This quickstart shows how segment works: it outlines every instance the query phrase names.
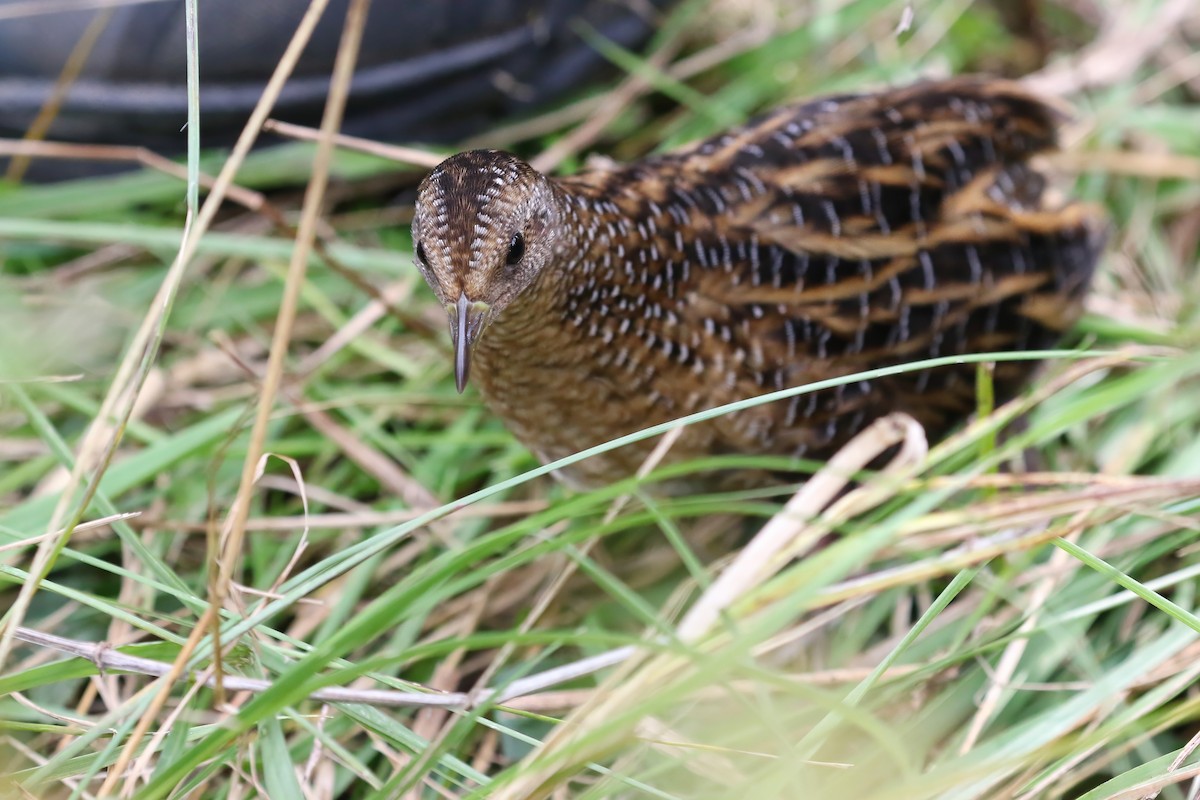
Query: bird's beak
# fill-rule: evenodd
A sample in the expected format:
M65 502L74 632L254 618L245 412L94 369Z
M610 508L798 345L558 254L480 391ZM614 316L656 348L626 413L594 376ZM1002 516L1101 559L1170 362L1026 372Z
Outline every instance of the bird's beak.
M447 303L446 308L449 317L451 334L455 353L455 376L457 389L460 394L468 383L471 350L480 332L489 307L487 303L470 301L465 293L460 293L457 303Z

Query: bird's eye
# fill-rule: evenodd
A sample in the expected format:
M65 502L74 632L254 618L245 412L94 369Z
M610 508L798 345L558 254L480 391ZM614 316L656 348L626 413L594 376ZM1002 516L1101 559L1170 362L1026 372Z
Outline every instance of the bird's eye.
M514 234L510 242L506 258L506 265L511 266L518 264L523 257L525 252L525 244L523 235L519 232Z
M423 243L418 243L416 249L416 255L417 261L423 265L428 263L425 250Z

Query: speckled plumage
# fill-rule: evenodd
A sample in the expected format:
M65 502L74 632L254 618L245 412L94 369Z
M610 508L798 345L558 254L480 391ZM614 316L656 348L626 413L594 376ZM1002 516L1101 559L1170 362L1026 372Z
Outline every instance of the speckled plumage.
M492 150L456 154L434 170L420 187L413 229L420 269L450 313L462 384L470 357L474 379L489 405L542 460L555 459L625 433L718 404L870 368L949 354L1049 348L1077 318L1104 236L1104 222L1083 205L1052 205L1030 157L1054 147L1058 113L1011 82L963 78L868 94L830 97L779 109L740 127L677 152L563 178L546 178L513 156ZM973 366L930 370L850 385L744 411L689 428L671 452L674 459L721 452L766 453L826 458L872 419L898 409L914 415L936 439L976 407ZM593 485L633 473L653 444L646 442L579 464L564 478ZM998 363L994 379L1000 396L1017 393L1035 366L1029 362Z

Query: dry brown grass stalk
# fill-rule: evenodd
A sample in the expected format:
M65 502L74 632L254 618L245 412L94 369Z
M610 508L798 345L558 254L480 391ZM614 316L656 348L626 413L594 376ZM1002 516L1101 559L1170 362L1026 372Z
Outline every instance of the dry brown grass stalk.
M186 266L194 254L199 239L211 224L237 171L257 137L287 78L291 73L325 8L328 0L312 0L307 13L299 25L279 63L207 199L189 228L180 251L164 285L164 290L174 291ZM201 637L207 633L221 604L210 605L207 618L197 625L177 658L170 676L158 687L149 707L130 736L101 788L100 794L113 792L137 750L142 738L153 723L171 691L173 681L180 675ZM159 321L152 312L143 328L147 339ZM133 790L133 782L126 782L121 792L125 795ZM246 460L252 465L258 461L253 443L250 450L254 457ZM100 422L108 420L108 414L101 414ZM132 408L134 397L129 397L128 406ZM131 348L131 353L138 353L142 348ZM261 452L262 446L260 435L257 449ZM119 378L113 386L122 385ZM246 469L252 474L251 466Z

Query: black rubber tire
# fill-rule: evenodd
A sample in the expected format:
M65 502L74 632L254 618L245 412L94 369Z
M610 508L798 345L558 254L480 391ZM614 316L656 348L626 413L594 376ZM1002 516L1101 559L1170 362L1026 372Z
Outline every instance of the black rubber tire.
M670 0L639 4L607 0L377 0L372 5L344 129L351 133L389 141L453 141L580 86L609 69L608 63L581 40L572 27L581 21L626 47L638 47L652 31L652 22L631 9L665 7ZM186 143L181 129L186 118L183 3L171 1L117 7L48 134L50 139L144 145L166 153L179 153ZM309 2L305 0L200 0L199 9L202 135L206 145L226 145L237 135ZM97 10L49 13L0 20L0 136L19 136L25 131L49 95L68 56ZM278 118L310 125L319 120L348 0L333 0L273 114ZM27 0L0 0L0 14L6 5Z

